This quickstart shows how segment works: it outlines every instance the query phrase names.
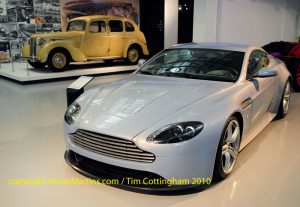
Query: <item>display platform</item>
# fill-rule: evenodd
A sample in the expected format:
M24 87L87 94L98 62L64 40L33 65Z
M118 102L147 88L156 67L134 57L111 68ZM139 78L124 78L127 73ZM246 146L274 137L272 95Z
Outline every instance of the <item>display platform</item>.
M14 62L14 64L10 63L2 63L0 69L0 77L14 81L23 84L28 84L54 81L72 79L85 75L92 76L97 76L113 74L120 73L127 73L132 72L139 67L136 65L127 65L123 62L115 62L110 64L106 64L102 62L77 63L73 63L68 70L61 72L53 72L46 67L42 69L37 69L33 68L25 62Z

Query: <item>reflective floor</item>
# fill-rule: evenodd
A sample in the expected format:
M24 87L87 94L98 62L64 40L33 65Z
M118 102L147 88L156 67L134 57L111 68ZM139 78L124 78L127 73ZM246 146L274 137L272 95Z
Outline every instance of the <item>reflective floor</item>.
M289 114L285 119L273 122L252 142L240 153L237 165L231 176L204 191L186 195L176 196L158 196L135 193L103 185L54 185L20 186L8 184L14 179L48 179L85 178L68 167L63 158L65 147L63 137L63 116L66 106L65 88L73 81L68 81L24 86L0 79L0 195L0 206L20 206L116 206L120 207L147 206L234 206L296 206L300 206L299 194L300 190L300 134L299 130L300 116L300 93L293 93ZM94 80L91 85L112 81L125 76L121 75L99 77Z

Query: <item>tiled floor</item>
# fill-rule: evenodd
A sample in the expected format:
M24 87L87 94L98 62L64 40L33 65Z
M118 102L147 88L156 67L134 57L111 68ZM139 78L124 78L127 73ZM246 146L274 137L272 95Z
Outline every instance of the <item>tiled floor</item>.
M285 119L273 122L252 142L240 153L236 168L232 175L227 179L204 191L192 194L179 196L158 196L135 193L103 185L53 185L21 186L9 185L8 180L16 178L22 179L39 178L44 179L85 178L73 170L65 163L63 156L65 149L63 137L63 116L66 106L65 89L72 81L23 86L0 79L0 196L0 205L9 207L20 206L110 206L126 207L141 206L214 206L273 206L300 206L299 194L300 190L300 133L299 129L300 117L300 93L293 93L290 112ZM120 78L126 75L97 77L92 84L107 82Z

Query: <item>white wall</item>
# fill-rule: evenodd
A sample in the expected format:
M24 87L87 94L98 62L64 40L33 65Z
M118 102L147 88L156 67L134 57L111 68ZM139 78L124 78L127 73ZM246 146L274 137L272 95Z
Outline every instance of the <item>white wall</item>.
M198 42L237 42L260 46L267 43L278 40L293 41L297 41L297 33L300 5L299 0L195 0L194 15L194 26L193 41ZM202 11L202 15L198 13Z
M178 43L178 0L165 0L165 9L164 32L164 47L167 48ZM155 15L155 11L153 11L153 15Z

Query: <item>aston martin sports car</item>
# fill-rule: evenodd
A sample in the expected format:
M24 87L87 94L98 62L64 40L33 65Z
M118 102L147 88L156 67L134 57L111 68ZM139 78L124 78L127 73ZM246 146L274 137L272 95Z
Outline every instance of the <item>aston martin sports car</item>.
M64 119L66 150L65 159L75 170L91 178L108 181L105 183L132 188L153 189L165 190L186 188L203 184L209 184L211 179L222 180L232 173L240 151L276 117L283 118L289 112L291 76L283 62L269 55L261 48L238 44L204 43L191 43L174 46L161 52L145 63L140 62L140 68L132 74L115 82L101 85L84 93L73 102L66 111Z

